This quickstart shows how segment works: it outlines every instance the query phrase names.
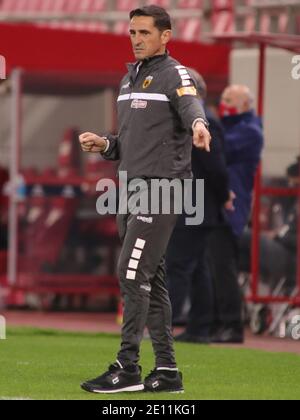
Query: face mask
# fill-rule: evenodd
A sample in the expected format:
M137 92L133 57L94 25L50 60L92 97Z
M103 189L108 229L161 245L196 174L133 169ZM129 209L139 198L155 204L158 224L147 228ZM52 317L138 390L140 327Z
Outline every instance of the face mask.
M231 116L235 116L239 114L238 108L236 107L229 106L226 104L225 103L221 102L219 106L219 114L221 118Z

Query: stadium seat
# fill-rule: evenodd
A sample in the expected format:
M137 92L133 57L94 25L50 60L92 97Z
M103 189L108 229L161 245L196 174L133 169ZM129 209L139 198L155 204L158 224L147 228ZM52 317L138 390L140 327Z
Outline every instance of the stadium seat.
M214 33L219 35L220 34L231 32L234 30L234 0L212 0L213 11L212 24Z
M38 17L39 12L43 16L48 12L54 15L52 19L35 21L39 26L43 26L68 30L82 30L106 32L111 28L115 34L127 35L129 28L128 20L123 18L111 26L108 22L103 22L97 19L85 20L76 19L76 14L88 13L92 14L104 11L111 10L111 6L108 0L3 0L0 4L0 10L4 12L28 14L26 15L34 14ZM181 19L177 26L178 37L188 41L199 40L201 29L201 19L196 18ZM115 5L115 11L124 13L138 7L141 3L137 0L116 0ZM203 0L178 0L176 8L183 9L201 9L203 5ZM170 9L173 4L170 0L147 0L144 4L155 4ZM64 18L62 14L73 15L75 19ZM59 19L54 16L61 13L62 15Z
M3 11L16 12L26 12L30 13L35 12L55 12L74 13L93 12L97 12L105 10L107 6L107 0L3 0L0 3L0 9Z
M68 0L65 4L64 12L70 13L75 15L81 13L98 13L107 10L107 0ZM72 29L94 31L98 31L105 32L108 30L108 26L106 23L96 20L70 21L66 20L61 23L61 27L65 29Z
M98 13L107 9L107 0L3 0L0 4L0 11L12 14L21 13L26 16L36 14L37 18L39 14L43 15L48 12L54 15L61 14L73 14L75 15L81 13ZM60 28L68 30L84 30L105 32L109 29L107 24L98 20L81 20L59 19L54 17L53 19L43 20L42 19L37 21L38 26L56 28Z
M247 13L244 19L244 23L243 30L245 30L247 32L251 32L255 31L255 15L254 11L250 7L252 3L252 0L245 0L245 4L247 8L248 6L249 13Z
M164 8L169 9L171 5L171 0L147 0L146 3L146 5L156 5Z
M179 38L185 41L199 41L201 33L202 25L201 19L198 17L191 18L181 19L177 24L177 30ZM180 9L193 9L201 10L203 6L203 0L179 0L178 5Z
M139 6L139 4L138 0L117 0L116 3L116 10L120 12L128 12L128 13ZM128 20L125 20L115 23L114 27L114 31L116 34L123 35L128 35L129 31L129 24Z
M77 202L76 198L67 198L63 196L46 197L47 196L32 196L27 199L27 210L20 238L20 272L25 272L33 273L41 271L42 266L46 264L54 265L57 262L60 255L74 217L77 206Z
M130 11L138 7L139 5L139 1L137 0L117 0L116 3L116 10L119 11Z
M79 132L75 129L71 128L66 130L62 139L59 147L58 158L58 164L59 176L67 176L71 173L74 174L78 173L79 168L80 154L80 149L78 145L78 138Z
M7 268L7 251L0 250L0 278L6 274Z

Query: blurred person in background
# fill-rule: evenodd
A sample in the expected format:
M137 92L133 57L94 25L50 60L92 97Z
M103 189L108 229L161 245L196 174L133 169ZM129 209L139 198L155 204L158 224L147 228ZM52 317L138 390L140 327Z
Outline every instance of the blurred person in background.
M250 217L255 176L261 157L263 146L263 132L261 119L255 115L253 97L248 87L241 85L233 85L226 88L222 95L220 106L220 115L225 137L225 152L229 177L230 189L235 197L233 211L226 211L226 223L214 231L210 238L210 263L215 289L215 316L212 341L218 343L242 343L244 339L244 328L242 316L242 296L238 281L239 240L247 225Z
M192 169L194 178L193 189L193 196L195 192L195 179L203 179L205 188L204 203L204 223L199 226L186 226L185 221L186 215L184 214L180 217L169 243L166 261L167 271L167 277L173 313L173 325L179 324L183 317L182 313L187 296L189 296L191 306L188 316L186 330L174 339L178 341L201 343L210 343L211 326L213 319L213 288L207 258L207 248L209 235L216 226L224 222L224 204L229 209L233 207L229 190L229 183L224 152L224 142L223 131L220 123L212 113L205 108L206 116L210 126L210 132L212 137L211 152L208 154L194 146L192 152ZM203 105L207 95L207 88L204 79L195 70L189 69L190 73L194 78L201 101Z
M282 290L285 295L289 295L294 291L296 283L297 235L298 219L297 215L298 201L298 197L291 197L291 200L284 200L288 202L283 215L282 225L277 228L261 234L260 239L260 270L263 282L272 289L275 289L281 279L286 279ZM251 249L252 235L250 231L246 231L243 236L240 245L241 257L241 271L250 271L251 259ZM287 174L288 184L290 188L300 188L300 157L296 161L287 168Z
M152 179L183 180L191 177L191 158L192 140L185 137L186 132L193 136L194 145L209 151L211 138L205 114L197 96L197 90L186 68L168 55L167 45L171 38L171 19L165 10L156 6L149 6L130 12L130 33L134 54L137 62L128 66L129 73L123 78L118 103L119 136L100 137L93 133L85 133L80 136L80 142L84 152L102 153L104 158L110 160L120 160L119 171L126 171L129 180L143 179L150 187ZM115 393L124 391L183 392L182 374L178 370L173 346L171 308L165 277L165 255L168 243L178 217L172 210L170 214L153 214L149 211L142 214L118 214L117 219L122 245L118 268L121 291L124 302L124 315L121 347L116 360L104 374L95 379L87 381L81 385L84 390L97 393ZM143 383L139 363L141 342L146 323L150 334L155 354L156 366ZM128 193L128 201L135 202L140 199L140 191ZM169 199L175 203L175 193Z
M280 231L275 233L274 240L280 244L287 251L286 280L286 294L291 294L295 287L296 283L297 261L298 239L299 231L298 233L299 219L299 198L296 197L288 212L287 211L286 223ZM300 158L298 158L296 162L289 166L287 170L287 174L289 182L289 186L292 188L300 188Z

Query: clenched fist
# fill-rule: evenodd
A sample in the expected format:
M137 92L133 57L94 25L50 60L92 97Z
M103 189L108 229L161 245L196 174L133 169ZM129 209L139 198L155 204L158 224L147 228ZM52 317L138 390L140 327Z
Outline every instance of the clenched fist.
M101 137L93 133L87 132L85 133L84 133L79 136L79 140L81 145L82 150L85 152L100 153L98 152L103 153L107 146L107 139L103 137Z

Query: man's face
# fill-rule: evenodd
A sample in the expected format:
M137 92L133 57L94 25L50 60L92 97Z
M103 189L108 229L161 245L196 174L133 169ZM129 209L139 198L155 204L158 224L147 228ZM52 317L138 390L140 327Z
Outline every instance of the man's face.
M221 101L227 106L231 108L236 108L238 111L239 113L241 110L241 105L242 99L238 93L232 89L228 88L226 88L223 94Z
M145 16L134 16L130 23L130 35L134 53L136 60L141 61L147 58L157 55L161 55L165 53L167 43L170 39L171 35L171 31L167 31L161 32L155 27L154 22L154 18Z
M231 86L225 89L222 96L221 101L220 109L224 114L225 116L242 114L251 110L252 108L252 103L250 97L250 93L249 89L245 86L241 86L235 85L237 86Z

